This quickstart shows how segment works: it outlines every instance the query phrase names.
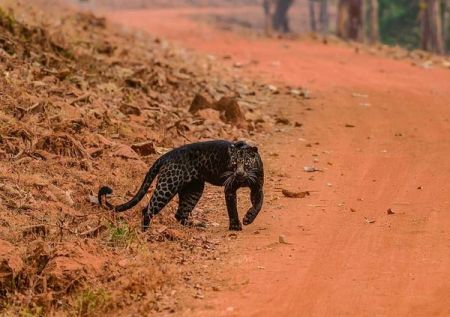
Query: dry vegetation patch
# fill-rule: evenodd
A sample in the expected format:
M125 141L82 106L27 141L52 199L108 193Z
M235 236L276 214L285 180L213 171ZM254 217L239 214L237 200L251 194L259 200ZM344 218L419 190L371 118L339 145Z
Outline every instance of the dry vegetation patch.
M211 57L200 57L147 35L122 33L102 19L91 14L75 12L56 6L48 7L45 13L24 2L0 1L0 137L0 310L7 315L42 315L55 314L89 316L120 310L133 314L178 310L183 308L183 297L203 298L202 290L211 288L213 281L204 278L204 272L210 267L220 265L218 260L227 248L226 215L221 192L212 190L194 215L194 219L206 221L206 228L181 228L174 219L173 203L157 218L149 233L140 233L140 214L135 210L119 216L97 208L93 196L101 183L111 185L117 194L114 199L123 201L135 193L149 165L162 153L175 146L200 139L223 138L251 138L253 134L271 129L274 122L259 109L270 100L270 91L252 82L242 83L220 68ZM212 120L187 110L197 92L214 101L227 97L216 110L219 114ZM212 222L222 225L210 226Z

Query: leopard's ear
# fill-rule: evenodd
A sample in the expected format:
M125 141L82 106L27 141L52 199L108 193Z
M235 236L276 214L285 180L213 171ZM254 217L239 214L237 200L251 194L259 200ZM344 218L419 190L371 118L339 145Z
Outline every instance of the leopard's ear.
M232 156L233 153L235 148L234 144L232 144L228 147L228 151L227 149L229 155Z
M243 141L239 141L235 142L232 146L236 148L241 148L245 146L247 144Z
M252 146L251 149L253 152L258 153L258 147L256 146Z

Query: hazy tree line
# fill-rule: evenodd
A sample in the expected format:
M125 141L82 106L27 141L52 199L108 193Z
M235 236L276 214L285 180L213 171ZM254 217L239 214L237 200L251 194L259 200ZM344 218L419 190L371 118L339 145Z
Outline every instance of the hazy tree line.
M444 53L450 50L450 0L308 0L309 22L311 31L326 34L331 30L329 13L331 4L336 7L336 24L333 28L339 37L350 40L375 43L381 41L390 44L399 44L410 48L417 47L438 53ZM267 32L274 30L280 32L290 32L288 11L296 0L263 0Z

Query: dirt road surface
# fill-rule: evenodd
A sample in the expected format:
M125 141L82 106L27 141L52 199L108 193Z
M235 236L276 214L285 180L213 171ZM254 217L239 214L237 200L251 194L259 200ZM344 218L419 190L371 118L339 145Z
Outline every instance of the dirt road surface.
M450 70L437 67L429 69L415 66L408 60L397 60L355 51L352 47L308 41L278 40L227 32L189 19L186 14L208 12L207 10L179 9L155 11L124 11L107 14L111 20L152 33L202 53L215 55L221 62L243 64L236 71L245 76L254 76L269 84L284 84L307 87L313 97L303 106L295 103L273 104L274 109L294 122L302 122L303 128L286 128L261 141L267 169L271 171L266 194L268 199L263 212L254 224L240 233L229 259L230 267L226 272L217 272L223 279L236 281L236 287L209 294L200 306L186 315L213 316L450 316L450 81ZM302 199L284 198L280 189L311 190L311 196ZM304 173L303 166L316 166L321 172ZM279 244L280 234L288 244ZM389 207L395 214L387 214Z

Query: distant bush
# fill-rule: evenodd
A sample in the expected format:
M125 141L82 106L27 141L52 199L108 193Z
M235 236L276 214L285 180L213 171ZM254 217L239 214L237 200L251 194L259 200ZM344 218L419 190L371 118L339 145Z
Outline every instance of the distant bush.
M420 32L419 9L418 1L404 0L379 0L380 16L380 30L382 42L393 45L400 45L411 49L419 47L420 43Z

